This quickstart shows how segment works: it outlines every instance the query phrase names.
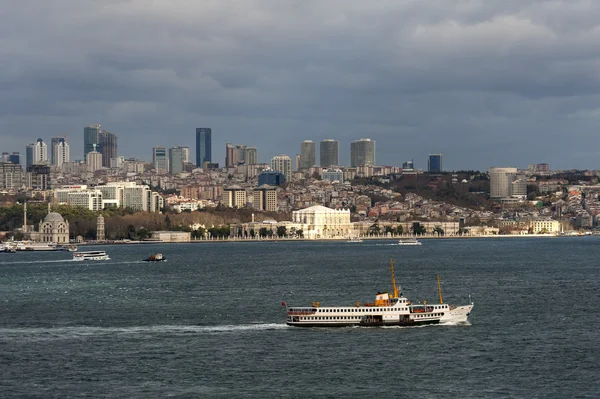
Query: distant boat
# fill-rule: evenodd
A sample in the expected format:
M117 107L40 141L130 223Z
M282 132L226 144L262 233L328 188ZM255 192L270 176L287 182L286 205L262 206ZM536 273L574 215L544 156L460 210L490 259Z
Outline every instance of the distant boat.
M422 245L422 243L415 238L411 238L407 239L401 239L398 241L398 245L413 245L411 246L418 245Z
M19 242L16 247L16 251L56 251L57 247L55 243L48 243L26 242Z
M58 245L56 248L57 251L65 251L74 252L78 250L78 248L76 245L70 244L66 244L68 245Z
M96 260L110 260L109 256L107 255L105 251L88 251L86 252L73 252L73 260L77 261Z
M352 243L359 243L364 241L359 237L352 237L348 239L347 242Z
M16 249L9 245L5 244L0 246L0 253L16 253Z
M166 261L166 259L161 253L157 253L157 254L152 255L142 261L149 262L159 262Z

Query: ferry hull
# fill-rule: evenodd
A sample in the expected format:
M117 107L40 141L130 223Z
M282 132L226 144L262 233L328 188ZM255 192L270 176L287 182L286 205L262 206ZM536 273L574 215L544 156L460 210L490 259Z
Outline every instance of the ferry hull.
M440 324L440 319L434 320L416 321L412 320L408 321L400 321L392 322L388 321L384 322L362 322L342 323L338 323L330 322L332 323L316 322L286 322L287 326L302 327L374 327L397 326L401 326L405 327L427 325Z

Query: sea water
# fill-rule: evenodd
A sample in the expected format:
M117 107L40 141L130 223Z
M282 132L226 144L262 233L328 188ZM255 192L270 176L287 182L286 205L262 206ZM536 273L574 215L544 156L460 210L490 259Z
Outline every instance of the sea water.
M68 252L31 252L0 255L0 396L5 397L116 397L139 398L159 397L354 398L374 397L415 398L554 398L597 397L600 390L597 374L600 363L599 271L600 239L596 237L566 238L504 238L423 240L423 246L398 246L392 241L365 241L361 243L302 241L115 245L84 248L107 250L110 261L73 262ZM285 326L286 313L283 304L305 306L316 300L324 306L372 302L377 291L392 291L388 262L393 257L402 293L414 302L438 302L436 274L441 274L443 301L452 304L476 303L468 325L372 328L302 328ZM141 260L156 252L164 253L168 262L148 263Z

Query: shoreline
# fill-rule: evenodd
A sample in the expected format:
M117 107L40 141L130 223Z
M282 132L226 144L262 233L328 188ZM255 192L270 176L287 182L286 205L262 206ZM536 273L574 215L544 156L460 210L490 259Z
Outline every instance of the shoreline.
M233 242L291 242L298 241L321 242L348 242L349 238L320 238L316 239L302 238L266 238L220 238L173 242L165 241L108 241L96 242L92 241L74 244L79 246L96 245L138 245L161 244L220 243ZM386 237L382 236L376 237L359 237L364 241L385 241L405 239L432 240L443 239L475 239L488 238L492 239L511 238L562 238L585 237L593 237L593 235L567 235L545 234L527 234L525 235L467 235L437 236L404 236ZM360 244L359 241L353 244Z

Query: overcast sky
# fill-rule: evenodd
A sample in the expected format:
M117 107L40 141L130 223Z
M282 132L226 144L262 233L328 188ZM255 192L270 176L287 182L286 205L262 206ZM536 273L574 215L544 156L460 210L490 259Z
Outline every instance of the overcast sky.
M373 0L129 0L5 0L0 9L0 151L25 151L25 146L39 137L49 142L51 137L67 135L73 160L83 158L83 127L95 122L119 136L119 154L150 160L153 145L185 145L195 147L195 127L213 128L213 160L223 165L226 142L258 147L259 162L268 162L273 155L299 153L301 140L339 139L341 163L348 164L350 142L366 136L376 141L378 165L398 165L413 158L417 167L425 168L428 153L443 153L444 170L485 169L491 166L525 167L531 163L549 162L551 169L581 168L600 169L600 1L519 0Z

